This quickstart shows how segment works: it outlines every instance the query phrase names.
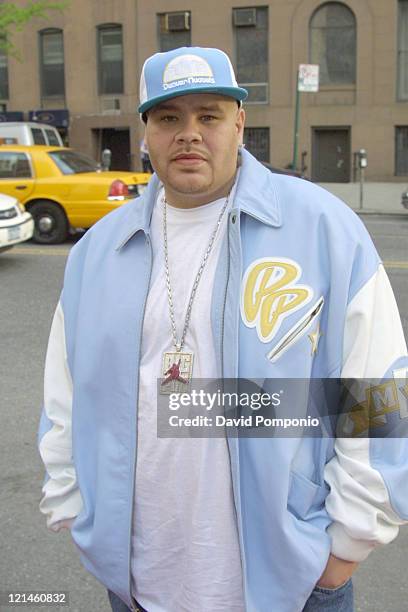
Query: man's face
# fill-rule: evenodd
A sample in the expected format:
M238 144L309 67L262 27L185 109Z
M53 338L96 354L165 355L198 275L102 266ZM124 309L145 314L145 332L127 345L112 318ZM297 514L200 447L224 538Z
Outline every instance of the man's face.
M237 103L234 99L216 94L190 94L171 99L156 106L148 112L145 136L152 165L165 187L167 201L175 206L188 207L204 204L227 194L233 182L236 170L238 146L242 141L245 115L243 110L238 108Z

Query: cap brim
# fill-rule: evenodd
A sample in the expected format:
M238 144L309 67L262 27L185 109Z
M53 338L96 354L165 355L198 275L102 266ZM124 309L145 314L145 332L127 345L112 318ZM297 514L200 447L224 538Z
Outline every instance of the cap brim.
M151 99L140 105L138 109L138 113L143 113L160 103L166 100L185 95L204 93L214 93L227 96L236 100L241 101L245 100L248 95L248 93L246 89L239 87L222 87L196 86L193 88L179 89L176 91L170 91L160 96Z

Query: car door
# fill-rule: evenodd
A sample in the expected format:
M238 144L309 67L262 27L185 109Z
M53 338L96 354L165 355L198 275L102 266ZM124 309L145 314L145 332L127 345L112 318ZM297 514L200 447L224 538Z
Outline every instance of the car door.
M27 200L34 188L34 176L32 162L28 154L21 151L7 151L2 147L0 151L0 192L17 198L23 203Z

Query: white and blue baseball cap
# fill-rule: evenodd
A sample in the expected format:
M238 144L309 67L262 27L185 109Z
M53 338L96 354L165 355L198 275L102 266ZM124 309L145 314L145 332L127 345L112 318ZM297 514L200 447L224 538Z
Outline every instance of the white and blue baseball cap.
M231 62L227 54L217 48L182 47L167 52L157 53L147 59L144 64L142 71L140 85L140 104L138 110L141 115L157 104L165 100L179 96L194 93L216 93L230 97L240 102L246 98L248 94L247 90L238 86Z

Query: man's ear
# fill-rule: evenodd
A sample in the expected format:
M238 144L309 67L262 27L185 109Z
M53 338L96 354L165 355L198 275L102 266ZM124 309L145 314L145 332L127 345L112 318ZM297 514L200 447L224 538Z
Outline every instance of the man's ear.
M237 113L236 122L237 131L238 135L238 142L241 146L243 143L244 130L245 120L245 112L243 108L240 108Z

